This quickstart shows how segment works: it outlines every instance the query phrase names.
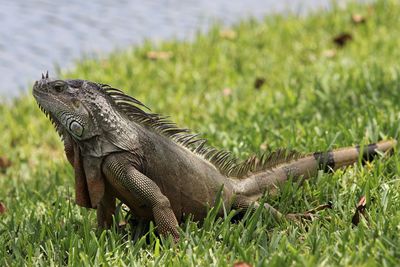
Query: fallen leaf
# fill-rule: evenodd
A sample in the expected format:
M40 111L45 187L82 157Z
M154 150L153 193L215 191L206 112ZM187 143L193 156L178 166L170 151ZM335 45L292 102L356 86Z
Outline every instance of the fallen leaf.
M365 196L362 196L359 201L356 207L356 209L355 213L352 218L352 221L353 225L357 226L359 224L361 216L363 216L365 219L366 200Z
M120 221L118 224L118 226L122 228L122 227L126 227L128 223L127 221L123 220L124 221Z
M355 24L361 24L366 22L366 18L360 14L353 14L351 17L352 22Z
M232 93L232 89L228 88L224 88L223 91L223 95L226 96L230 96Z
M306 59L302 62L308 63L306 62L314 62L317 58L315 54L311 53L309 53L305 58Z
M362 196L359 201L357 205L357 209L361 209L364 210L366 206L366 200L365 196Z
M227 29L220 31L220 33L219 34L221 38L232 40L236 38L236 32L232 30L228 29Z
M257 77L254 82L254 87L257 91L258 90L263 86L266 81L266 79L262 77Z
M4 156L0 156L0 169L5 169L11 166L11 164L12 164L10 160Z
M335 57L337 54L336 50L332 49L328 49L330 50L326 50L322 52L322 54L324 57L331 58Z
M243 261L239 261L239 262L234 263L233 267L252 267L252 265L248 263Z
M342 33L333 38L333 42L340 47L342 47L347 44L347 43L353 39L353 36L349 33L343 32L345 33Z
M110 66L110 62L107 60L101 60L100 63L102 68L106 68Z
M267 143L262 143L259 148L262 150L266 150L268 147Z
M147 54L147 58L153 60L166 60L171 58L173 54L169 51L149 51Z
M0 202L0 215L6 212L7 210L3 202Z
M375 14L375 9L374 5L368 5L367 12L368 12L368 16L371 16L374 12Z

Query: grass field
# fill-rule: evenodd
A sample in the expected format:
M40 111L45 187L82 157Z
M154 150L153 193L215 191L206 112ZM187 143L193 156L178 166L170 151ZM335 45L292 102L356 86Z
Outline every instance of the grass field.
M204 134L211 145L229 150L244 158L252 153L286 146L304 152L309 152L399 137L400 123L400 3L382 0L369 5L350 5L344 9L336 7L327 12L318 12L305 17L288 15L266 17L262 22L250 20L240 23L228 30L217 26L205 34L199 34L192 42L172 41L155 44L149 43L112 54L101 60L88 59L78 63L72 72L60 73L61 77L90 79L123 89L142 101L157 113L167 114L179 125ZM147 240L136 236L138 231L129 226L120 232L115 229L102 232L96 229L96 212L75 206L73 172L63 153L62 145L50 123L40 111L29 93L9 103L0 104L0 202L7 208L0 216L0 266L67 265L141 266L145 265L190 266L230 266L239 261L246 261L255 266L332 266L394 266L400 264L400 159L398 151L390 158L381 158L364 166L358 164L333 174L321 174L300 187L288 185L283 187L280 194L266 200L284 213L302 211L330 201L334 204L333 209L321 212L321 217L308 224L275 223L264 210L254 214L237 223L223 218L214 220L216 214L211 211L203 226L189 220L182 225L182 240L174 246L169 240L159 240L151 227ZM356 227L352 227L351 220L361 195L367 198L366 218ZM349 40L342 46L334 43L332 38L346 32L338 42ZM234 214L228 211L226 217Z

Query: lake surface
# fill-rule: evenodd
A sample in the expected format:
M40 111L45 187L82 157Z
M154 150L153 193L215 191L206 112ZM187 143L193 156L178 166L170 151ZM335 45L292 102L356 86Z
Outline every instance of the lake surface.
M250 17L260 18L271 13L290 11L303 14L312 9L329 8L330 0L240 0L154 0L150 1L128 0L86 0L0 0L0 75L1 79L0 94L2 99L16 96L21 92L29 89L32 82L40 78L41 72L49 70L50 74L54 74L56 65L62 68L72 67L74 62L84 55L102 56L113 50L126 47L133 44L140 44L144 39L157 40L176 38L184 39L191 38L197 30L206 31L209 26L217 21L227 26Z

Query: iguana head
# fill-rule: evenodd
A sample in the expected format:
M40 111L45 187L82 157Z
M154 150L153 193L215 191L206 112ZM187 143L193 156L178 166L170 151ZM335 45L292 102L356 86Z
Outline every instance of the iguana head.
M68 132L75 140L86 140L101 133L101 121L96 117L110 109L111 104L106 98L104 92L102 92L97 84L88 81L80 80L51 80L46 73L46 76L42 75L42 79L34 83L33 90L33 94L39 106L42 110L53 122L56 126L57 130L62 133Z

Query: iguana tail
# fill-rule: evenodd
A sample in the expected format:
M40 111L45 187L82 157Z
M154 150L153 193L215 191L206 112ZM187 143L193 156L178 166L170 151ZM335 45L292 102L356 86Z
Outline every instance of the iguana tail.
M251 174L250 176L241 180L232 179L237 194L252 197L258 197L266 191L274 191L280 183L281 184L291 178L295 181L299 179L306 179L316 175L319 170L330 172L350 165L356 162L360 159L364 162L370 160L379 153L386 153L391 151L396 146L397 142L394 140L388 140L365 146L348 147L326 152L317 152L287 163L281 165L273 169Z

